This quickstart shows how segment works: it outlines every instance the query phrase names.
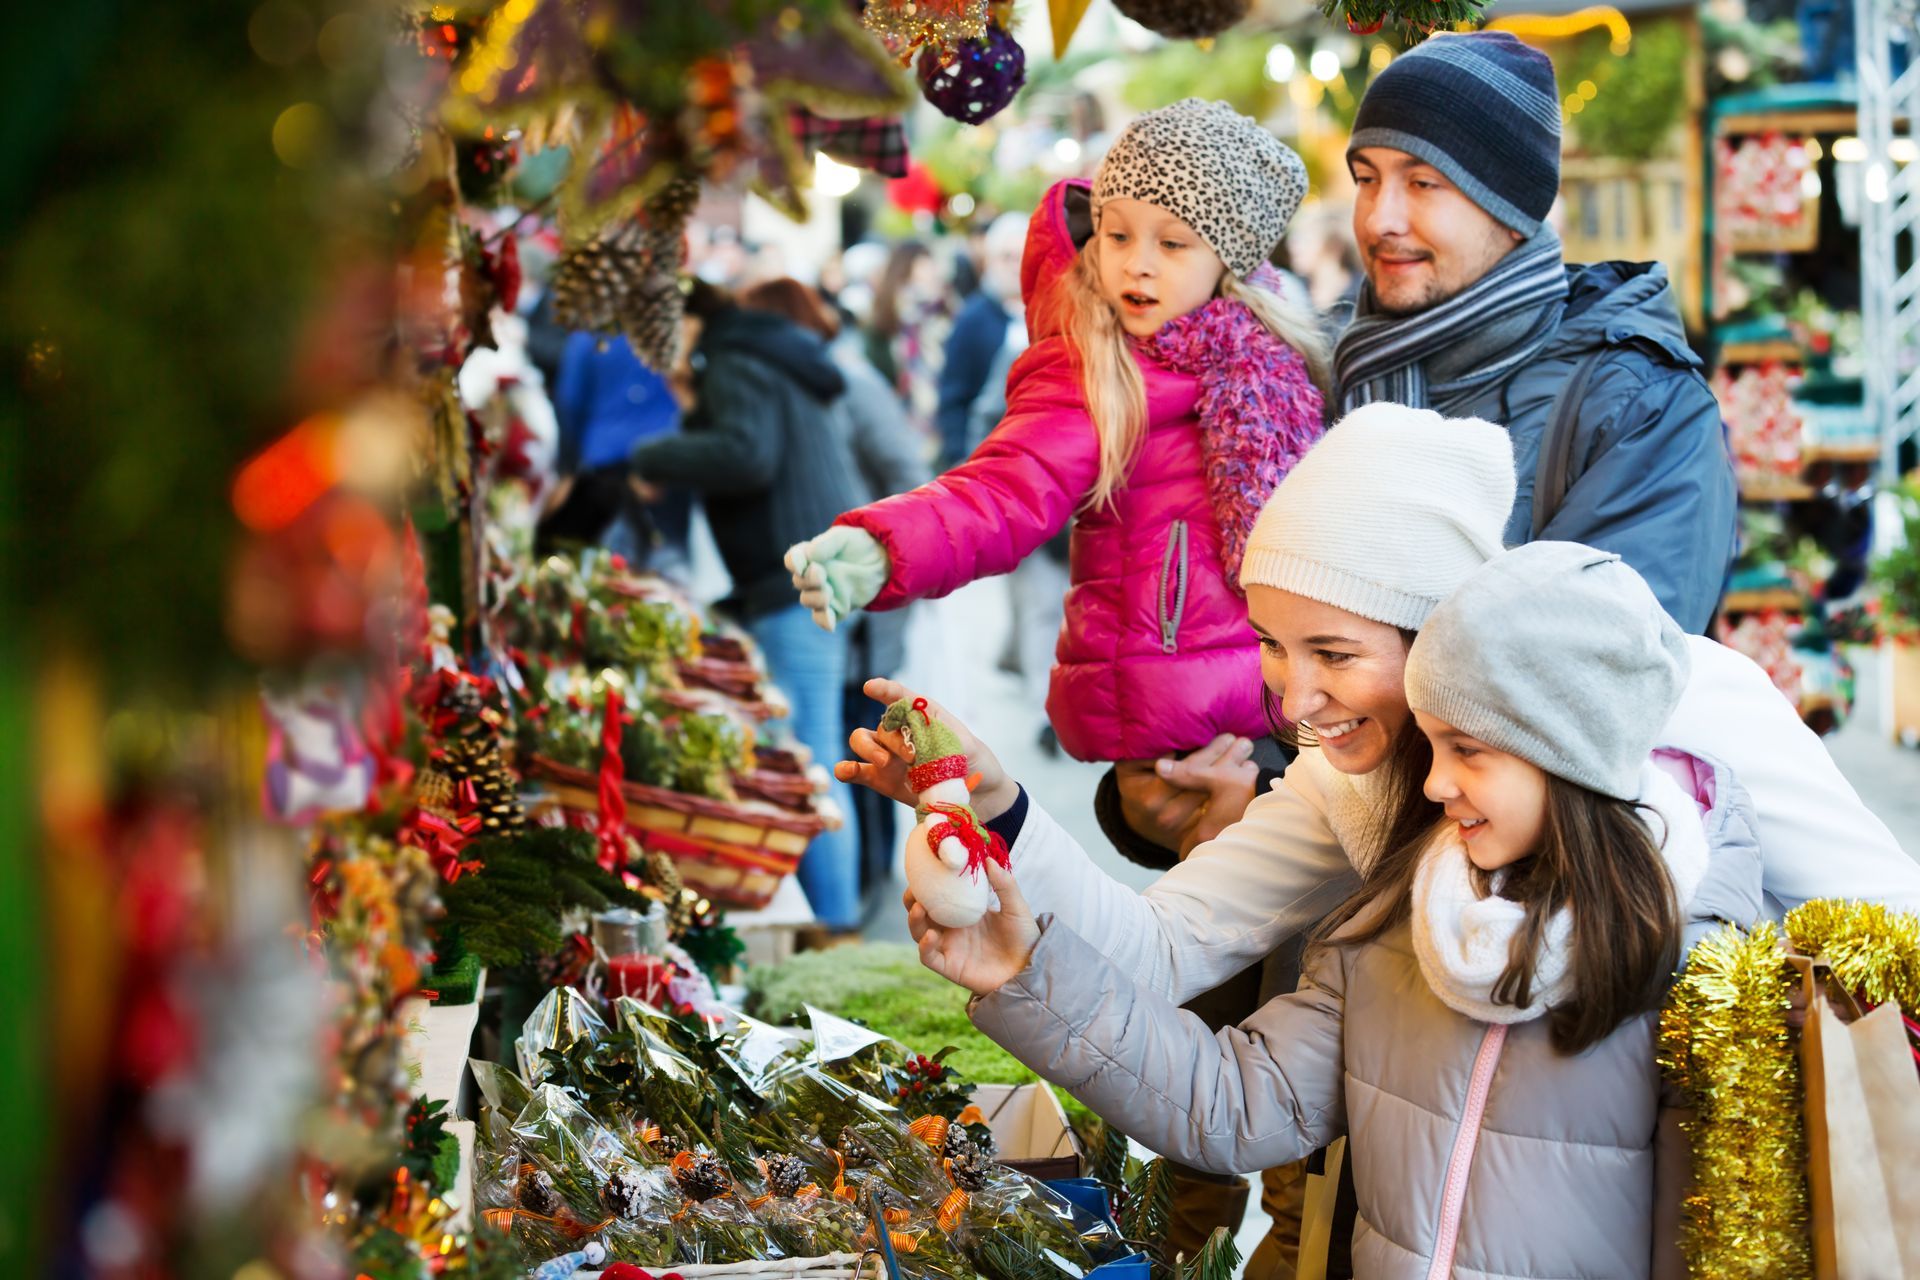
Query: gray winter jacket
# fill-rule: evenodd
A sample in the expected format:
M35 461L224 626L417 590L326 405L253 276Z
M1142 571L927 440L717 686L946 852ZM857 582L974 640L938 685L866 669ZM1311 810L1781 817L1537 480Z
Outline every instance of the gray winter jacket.
M1571 294L1559 331L1537 360L1454 412L1507 425L1515 450L1518 490L1505 540L1510 547L1533 540L1533 498L1542 437L1556 397L1590 352L1607 351L1587 385L1577 416L1565 496L1539 538L1584 543L1618 553L1646 579L1663 605L1686 630L1703 635L1719 600L1735 552L1737 489L1718 407L1687 341L1664 265L1611 262L1567 267Z
M1325 948L1311 963L1299 991L1273 1000L1240 1025L1210 1035L1198 1018L1139 986L1071 931L1046 916L1042 937L1024 973L970 1007L977 1027L1153 1151L1211 1171L1242 1172L1288 1163L1347 1133L1360 1211L1351 1254L1360 1280L1425 1280L1442 1241L1448 1187L1460 1196L1452 1276L1612 1280L1682 1274L1676 1245L1679 1203L1687 1180L1687 1149L1656 1064L1657 1014L1640 1015L1579 1056L1555 1052L1544 1018L1496 1029L1455 1012L1433 994L1419 968L1406 925L1362 946ZM1726 769L1702 764L1696 791L1713 805L1704 819L1712 859L1687 911L1689 948L1719 920L1748 925L1761 917L1760 864L1749 800Z

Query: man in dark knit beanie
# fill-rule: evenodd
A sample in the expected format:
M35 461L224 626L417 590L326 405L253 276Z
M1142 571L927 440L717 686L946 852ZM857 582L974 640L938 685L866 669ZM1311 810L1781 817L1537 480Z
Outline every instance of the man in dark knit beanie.
M1437 36L1399 57L1374 79L1358 109L1347 156L1357 191L1353 226L1367 276L1352 323L1339 340L1334 363L1340 412L1377 400L1430 408L1450 417L1477 417L1507 425L1514 447L1520 493L1505 537L1509 545L1540 539L1582 542L1616 552L1645 577L1669 612L1690 632L1705 632L1717 605L1735 547L1737 491L1720 414L1685 335L1665 267L1655 263L1567 266L1548 218L1559 189L1561 101L1549 59L1505 32Z

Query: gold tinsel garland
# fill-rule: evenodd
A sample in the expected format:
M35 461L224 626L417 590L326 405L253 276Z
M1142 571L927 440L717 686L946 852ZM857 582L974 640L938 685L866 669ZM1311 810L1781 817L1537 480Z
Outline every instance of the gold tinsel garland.
M1806 956L1824 956L1838 979L1848 990L1862 994L1873 1006L1893 1000L1910 1016L1920 1016L1920 918L1872 903L1815 900L1794 909L1785 919L1785 930L1796 951Z
M1661 1063L1673 1083L1690 1097L1695 1113L1685 1124L1691 1139L1694 1182L1685 1202L1681 1244L1692 1276L1787 1280L1811 1275L1801 1077L1786 1018L1794 974L1781 955L1779 927L1767 922L1748 934L1728 925L1693 947L1686 972L1675 982L1660 1024Z
M1685 1204L1682 1245L1694 1277L1801 1277L1811 1275L1802 1084L1798 1056L1786 1022L1790 994L1800 977L1785 959L1782 928L1768 922L1747 934L1729 925L1697 944L1670 993L1660 1024L1661 1066L1695 1106L1687 1127L1692 1143L1694 1184ZM1920 918L1868 903L1816 899L1787 914L1783 935L1797 954L1824 957L1841 984L1875 1004L1895 1000L1909 1016L1920 1010Z

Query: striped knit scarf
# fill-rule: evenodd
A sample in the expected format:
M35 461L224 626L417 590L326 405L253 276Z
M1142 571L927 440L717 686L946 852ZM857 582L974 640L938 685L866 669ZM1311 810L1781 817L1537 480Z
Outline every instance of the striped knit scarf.
M1537 356L1556 332L1569 290L1560 241L1552 229L1544 224L1535 235L1512 251L1492 271L1459 294L1426 310L1402 316L1379 313L1370 285L1362 288L1355 319L1338 340L1334 359L1341 413L1378 400L1451 413L1488 385L1499 383ZM1508 332L1484 343L1488 350L1472 351L1477 338L1531 314L1536 318L1515 340ZM1437 356L1468 357L1441 361L1463 369L1439 382L1428 382L1428 362Z

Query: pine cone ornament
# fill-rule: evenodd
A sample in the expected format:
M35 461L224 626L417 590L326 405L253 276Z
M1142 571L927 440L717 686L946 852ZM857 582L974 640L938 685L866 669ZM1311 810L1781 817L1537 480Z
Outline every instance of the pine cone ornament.
M678 279L683 263L683 231L701 192L697 180L682 176L672 180L648 204L640 217L623 221L601 237L564 253L556 267L552 284L555 319L568 327L591 331L624 333L635 355L657 371L665 372L676 362L684 307Z
M645 1184L639 1172L630 1166L623 1166L615 1170L600 1190L601 1203L608 1212L619 1218L629 1220L641 1217L645 1196Z
M869 1140L849 1126L842 1129L835 1147L849 1169L863 1168L880 1161L879 1154Z
M790 1154L778 1154L766 1159L766 1175L769 1188L774 1195L785 1198L795 1197L808 1182L810 1177L808 1168L801 1160Z
M481 736L452 740L441 752L440 768L456 783L473 781L485 832L490 835L516 833L524 824L524 814L518 795L518 778L503 759L497 742Z
M729 1191L731 1183L726 1168L718 1158L709 1153L676 1160L673 1175L682 1193L692 1200L704 1202Z
M523 1166L518 1180L517 1197L520 1207L533 1213L545 1216L552 1216L558 1213L562 1206L562 1201L551 1175L540 1169Z
M671 941L679 941L695 921L700 894L686 888L673 859L661 850L647 852L641 873L642 881L658 894L666 909L668 936Z
M669 1161L683 1149L683 1144L676 1138L662 1132L647 1144L650 1151L663 1160Z
M1114 7L1126 16L1150 30L1167 38L1197 40L1215 37L1242 21L1250 11L1251 0L1114 0Z
M962 1126L954 1125L949 1129L944 1147L949 1169L956 1185L966 1192L977 1192L986 1185L989 1160L979 1152Z

